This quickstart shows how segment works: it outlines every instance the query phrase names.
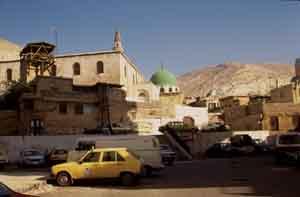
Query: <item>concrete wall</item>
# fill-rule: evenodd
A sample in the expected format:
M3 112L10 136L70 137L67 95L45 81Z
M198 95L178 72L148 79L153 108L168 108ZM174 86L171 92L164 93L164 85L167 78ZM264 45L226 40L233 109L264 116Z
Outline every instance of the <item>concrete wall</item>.
M207 125L208 123L208 109L204 107L193 107L178 105L176 105L176 120L183 121L183 118L186 117L192 117L196 123L194 124L200 128Z
M0 139L0 144L4 145L8 150L9 161L11 162L15 162L19 160L19 153L23 150L27 148L38 148L38 149L43 151L50 150L56 147L56 148L73 149L75 146L76 140L80 137L82 136L78 135L69 135L67 136L1 136Z

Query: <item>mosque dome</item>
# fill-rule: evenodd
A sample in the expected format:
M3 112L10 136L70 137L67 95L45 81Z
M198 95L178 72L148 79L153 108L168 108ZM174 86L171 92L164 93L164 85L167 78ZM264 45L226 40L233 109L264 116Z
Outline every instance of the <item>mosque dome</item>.
M175 75L174 75L168 71L164 68L161 68L161 69L153 74L150 80L152 83L156 85L161 87L166 86L176 86L176 79Z

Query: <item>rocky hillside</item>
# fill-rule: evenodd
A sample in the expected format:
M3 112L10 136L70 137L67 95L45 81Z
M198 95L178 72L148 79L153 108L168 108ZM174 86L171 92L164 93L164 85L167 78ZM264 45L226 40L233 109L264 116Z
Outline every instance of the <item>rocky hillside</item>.
M280 86L288 83L294 74L294 68L292 65L272 64L248 64L228 63L214 66L210 66L181 75L177 79L177 83L186 96L198 96L205 97L208 93L213 91L217 96L242 95L257 94L261 95L266 94L278 84Z

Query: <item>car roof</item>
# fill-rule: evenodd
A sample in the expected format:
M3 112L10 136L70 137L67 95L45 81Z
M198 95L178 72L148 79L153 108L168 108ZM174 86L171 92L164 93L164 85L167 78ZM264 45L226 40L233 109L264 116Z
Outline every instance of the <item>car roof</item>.
M124 147L118 147L116 148L99 148L93 149L93 152L97 152L108 151L123 151L128 149Z

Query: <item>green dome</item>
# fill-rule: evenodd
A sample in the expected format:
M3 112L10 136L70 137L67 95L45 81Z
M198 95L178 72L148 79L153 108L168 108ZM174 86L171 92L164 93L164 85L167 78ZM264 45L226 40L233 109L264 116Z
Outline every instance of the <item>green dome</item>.
M153 74L150 80L151 80L151 82L158 86L176 86L176 77L171 73L165 69L163 68L161 68L161 69Z

